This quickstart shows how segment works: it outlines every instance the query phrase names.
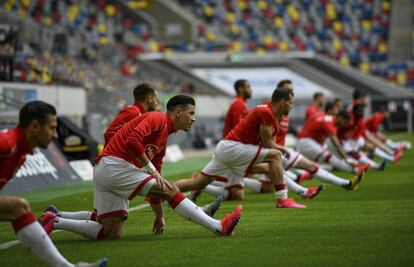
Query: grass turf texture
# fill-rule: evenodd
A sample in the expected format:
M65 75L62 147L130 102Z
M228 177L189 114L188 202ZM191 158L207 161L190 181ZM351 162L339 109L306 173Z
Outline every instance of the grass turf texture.
M355 192L349 192L328 184L326 190L312 201L298 201L307 205L307 209L299 210L275 209L274 204L274 196L270 194L253 194L247 190L245 200L241 202L245 209L240 223L236 228L236 237L218 237L196 224L185 221L166 208L167 229L164 236L156 236L152 234L153 212L148 208L132 212L125 225L123 236L120 240L90 241L70 232L58 232L51 237L64 256L73 262L82 261L93 261L101 257L109 258L109 266L319 266L413 266L414 262L414 196L413 192L414 186L414 150L406 152L401 161L395 166L388 164L384 172L368 171L359 190ZM39 216L48 203L54 203L59 209L71 211L91 209L93 196L91 182L78 185L25 194L32 201L31 205L35 214ZM5 250L0 250L0 266L43 266L39 260L20 246L16 246ZM200 169L208 161L206 157L183 162L177 165L165 166L165 176L172 180L189 176L193 170ZM0 223L0 243L16 239L9 222ZM238 202L224 202L216 217L221 218L225 212L230 212ZM200 206L214 199L204 192L199 201ZM414 136L394 135L395 139L410 139L414 144ZM131 202L131 207L144 202L139 197ZM304 185L320 184L316 179Z

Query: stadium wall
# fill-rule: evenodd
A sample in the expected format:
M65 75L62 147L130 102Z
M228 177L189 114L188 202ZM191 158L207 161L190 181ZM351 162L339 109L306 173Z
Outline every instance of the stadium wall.
M0 83L0 92L6 100L9 98L15 101L22 103L33 100L41 100L52 104L56 107L58 114L67 116L80 127L82 123L82 118L86 115L87 111L86 107L87 101L87 95L85 89L79 87L75 87L50 85L43 85L23 83Z

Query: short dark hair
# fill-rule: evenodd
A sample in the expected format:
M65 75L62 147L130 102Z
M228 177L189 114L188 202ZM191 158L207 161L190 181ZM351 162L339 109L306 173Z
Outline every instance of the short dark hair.
M335 98L333 101L334 104L337 104L338 102L342 102L342 99L340 98Z
M173 97L167 102L167 111L172 111L175 107L179 106L183 109L185 110L189 104L195 106L195 100L191 96L185 95L177 95Z
M22 128L26 128L33 120L37 120L40 124L43 124L47 122L49 114L50 115L57 115L56 110L54 106L45 102L41 101L30 101L25 104L20 110L19 115L19 124Z
M286 84L292 84L292 81L287 79L286 79L279 81L279 83L277 84L277 88L281 88Z
M327 112L333 108L335 107L335 106L334 102L328 102L326 103L324 108L325 112Z
M382 112L389 112L387 105L384 104L380 106L379 111Z
M338 112L336 116L342 117L343 118L347 120L350 120L351 118L350 114L346 110L342 110Z
M354 101L355 100L361 99L367 95L366 93L358 89L354 90L354 91L352 96Z
M246 82L247 84L247 80L243 79L238 79L240 80L236 80L236 82L234 84L234 88L237 93L239 92L239 89L243 87Z
M146 83L142 83L138 85L133 89L134 100L140 102L146 101L145 100L146 98L154 94L155 94L156 88L152 84Z
M315 100L320 97L323 97L325 95L321 92L316 92L315 94L314 92L313 99Z
M276 88L273 93L271 98L271 102L276 103L283 100L289 100L293 95L292 91L286 88L282 88L284 87L280 88Z

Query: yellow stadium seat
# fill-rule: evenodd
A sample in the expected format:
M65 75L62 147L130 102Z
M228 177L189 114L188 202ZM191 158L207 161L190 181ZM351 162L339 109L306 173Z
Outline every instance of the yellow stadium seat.
M289 46L287 42L282 41L282 42L279 43L279 48L280 50L285 52L289 50Z
M332 41L332 45L335 50L340 50L342 47L342 43L340 39L335 39Z
M217 38L215 34L216 33L210 32L208 32L207 35L207 40L210 42L215 42Z
M364 63L364 62L360 64L359 67L360 71L365 73L369 73L370 69L370 65L368 63Z
M267 35L265 36L264 36L262 40L264 45L269 46L271 46L273 43L273 38L271 36Z
M149 44L149 47L150 51L154 53L159 52L159 44L157 42L153 41Z
M107 31L106 25L101 23L97 25L97 29L99 33L106 33Z
M340 21L336 21L333 23L333 27L334 31L342 31L343 29L343 25Z
M367 31L371 30L372 26L372 22L369 20L363 20L362 22L362 26L363 30Z
M107 45L109 43L109 39L106 37L103 37L99 38L99 43L103 45Z
M245 10L247 7L247 5L245 1L244 0L240 0L237 2L237 6L239 10Z
M383 54L387 53L388 49L388 47L386 43L380 43L378 46L378 51L381 53L385 53Z
M203 9L205 15L208 17L210 17L214 14L215 10L211 7L209 6L204 7L204 11Z
M282 28L284 26L284 22L283 18L279 17L275 17L274 20L274 24L276 28Z
M232 24L230 28L230 32L234 34L238 34L240 31L239 25L238 27L236 24Z
M407 82L407 73L405 72L401 72L397 74L397 83L401 85L405 85Z
M112 5L107 5L105 8L105 13L109 16L111 17L115 15L116 11L115 7Z
M234 13L233 12L229 12L226 14L226 18L229 22L233 23L235 21L236 17Z
M258 1L257 5L260 10L265 10L268 6L266 1L262 0Z
M49 16L45 16L43 19L44 25L49 26L51 26L53 23L53 21L51 17Z
M339 62L341 63L339 64L346 65L350 65L350 61L348 56L344 55L343 54L340 58Z

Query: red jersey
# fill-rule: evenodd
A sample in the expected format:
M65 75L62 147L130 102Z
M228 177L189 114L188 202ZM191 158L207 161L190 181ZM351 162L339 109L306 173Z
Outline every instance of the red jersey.
M138 103L134 103L133 105L130 105L121 110L117 116L111 123L108 127L104 134L105 145L109 143L110 139L114 136L117 131L123 127L126 123L135 118L145 113L145 111L142 105Z
M248 110L246 101L243 97L237 96L231 105L227 113L225 118L223 134L223 138L227 136L227 135L240 121L243 118L248 114Z
M24 163L26 159L26 154L33 154L33 150L30 146L22 128L18 126L18 127L6 130L5 132L0 131L0 190L4 187L7 182L14 177L18 170Z
M374 133L378 132L380 126L383 122L385 118L381 112L377 112L373 114L366 120L366 124L365 125L367 130L368 130Z
M283 146L285 146L285 139L288 132L289 124L289 120L288 115L284 115L282 118L282 122L281 120L280 125L278 132L276 134L276 144Z
M279 123L277 119L274 115L270 107L266 105L259 105L254 109L236 125L224 139L227 140L232 140L240 142L246 144L261 145L260 134L260 125L267 125L272 126L275 130L273 134L274 135L278 132L279 128Z
M165 156L168 136L172 133L176 131L171 118L168 114L159 112L148 112L134 119L129 122L117 132L106 146L96 161L98 161L104 156L111 156L120 158L140 168L144 166L135 158L145 153L148 158L160 173L161 171L163 157Z
M335 120L333 116L323 114L318 116L314 116L310 119L306 121L303 129L296 135L300 138L311 138L317 142L323 144L326 138L337 134L337 130L334 124Z
M308 120L315 115L321 115L323 113L320 108L320 107L315 106L312 104L308 106L306 110L305 117L306 122Z
M357 140L359 137L363 137L365 134L366 127L364 118L362 117L357 119L351 112L351 119L350 124L349 126L344 128L338 129L338 136L339 140L345 140L352 139Z

